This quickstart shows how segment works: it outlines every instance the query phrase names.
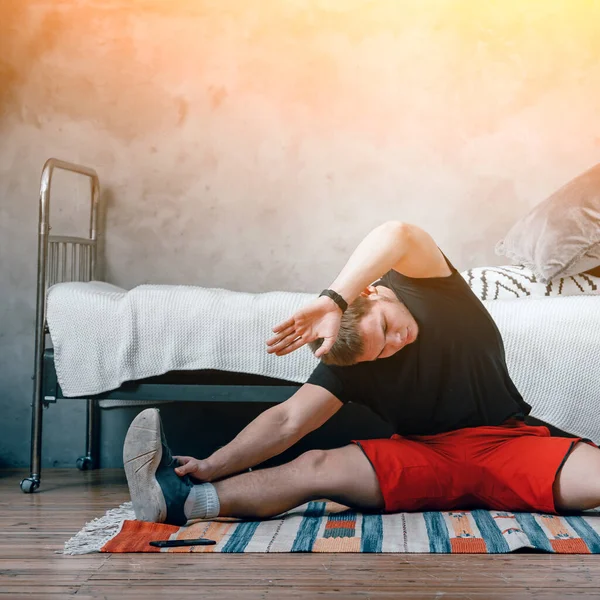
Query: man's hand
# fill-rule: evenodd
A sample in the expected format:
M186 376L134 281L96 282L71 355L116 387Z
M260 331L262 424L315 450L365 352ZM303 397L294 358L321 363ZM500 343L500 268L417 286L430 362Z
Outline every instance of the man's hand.
M320 348L315 352L315 356L319 358L330 350L337 338L341 323L342 313L340 309L332 299L322 295L306 306L297 311L293 316L273 328L275 336L266 342L269 347L266 352L282 356L292 352L305 344L321 338L325 339Z
M211 481L211 474L206 461L187 456L174 456L174 458L179 461L181 466L174 469L177 475L182 476L188 474L193 478L203 482Z

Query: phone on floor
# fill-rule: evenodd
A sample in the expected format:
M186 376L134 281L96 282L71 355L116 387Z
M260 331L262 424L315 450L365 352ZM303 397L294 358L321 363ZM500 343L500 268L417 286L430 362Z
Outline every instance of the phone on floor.
M204 538L198 538L196 539L166 540L156 540L148 542L152 546L162 548L190 546L203 545L212 545L217 544L215 540Z

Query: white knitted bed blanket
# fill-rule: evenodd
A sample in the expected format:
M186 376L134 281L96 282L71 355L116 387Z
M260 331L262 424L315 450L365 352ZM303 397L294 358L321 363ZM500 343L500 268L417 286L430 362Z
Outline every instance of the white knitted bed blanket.
M283 357L266 353L266 340L273 336L272 328L314 298L314 294L286 292L246 293L214 288L179 286L142 285L129 291L101 282L56 284L48 292L47 318L55 352L55 363L59 382L66 397L86 396L117 388L124 382L162 374L172 370L214 369L263 375L299 383L305 382L318 363L307 345ZM499 327L504 340L509 371L518 389L534 409L532 414L562 429L600 441L600 296L571 296L559 298L532 298L483 302Z
M47 319L53 344L58 380L66 397L91 395L117 388L124 382L163 374L173 370L191 370L212 369L250 373L304 383L318 362L307 346L282 357L267 353L266 341L274 335L272 328L314 298L314 294L285 292L247 293L215 288L160 285L142 285L128 291L103 282L80 283L74 282L54 285L48 290Z

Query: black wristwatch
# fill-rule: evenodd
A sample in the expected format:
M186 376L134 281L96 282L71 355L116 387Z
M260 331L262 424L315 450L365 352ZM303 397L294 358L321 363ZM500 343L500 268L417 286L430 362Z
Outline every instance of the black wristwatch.
M324 289L319 295L319 297L324 296L331 298L338 306L341 310L343 315L347 308L348 308L348 304L341 295L333 290L329 289Z

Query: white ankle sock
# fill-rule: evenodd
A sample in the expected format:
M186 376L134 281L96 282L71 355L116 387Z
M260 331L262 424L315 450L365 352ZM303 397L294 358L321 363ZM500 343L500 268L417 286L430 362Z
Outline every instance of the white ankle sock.
M184 505L184 511L185 515L189 520L194 519L213 519L219 516L220 504L218 496L215 487L210 483L205 483L193 486Z

